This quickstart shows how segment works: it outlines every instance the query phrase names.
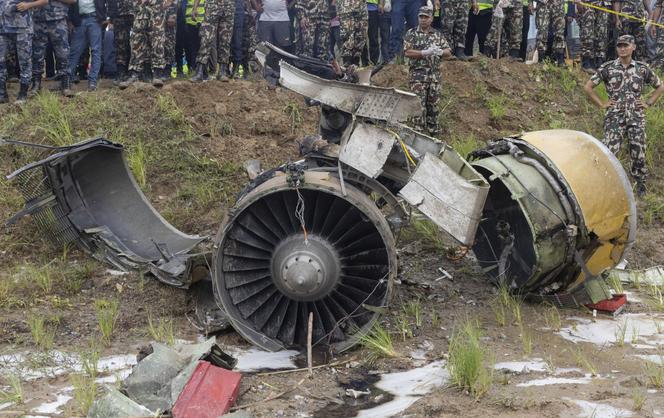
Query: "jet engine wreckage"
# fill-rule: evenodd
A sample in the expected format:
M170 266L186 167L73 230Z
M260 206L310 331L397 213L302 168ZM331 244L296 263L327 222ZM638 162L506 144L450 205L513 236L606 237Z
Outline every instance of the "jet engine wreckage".
M410 129L402 123L420 114L420 101L413 93L337 80L332 68L322 63L291 55L265 44L258 55L280 85L304 96L309 103L321 106L319 135L304 138L300 146L304 159L262 173L247 185L223 220L215 238L188 235L174 228L152 207L139 188L123 158L122 146L100 138L50 150L50 155L9 175L25 197L25 208L8 222L30 214L48 238L59 244L76 243L95 258L124 270L148 271L164 283L182 288L199 287L198 294L207 308L198 318L209 329L221 329L228 322L248 341L269 351L306 346L309 314L313 314L312 343L338 353L349 348L367 334L389 304L397 271L395 233L409 221L407 205L417 210L460 243L471 248L487 277L530 299L572 308L611 297L601 275L619 263L635 239L636 209L630 183L618 160L596 139L585 133L567 130L539 131L498 139L464 159L447 144ZM205 251L203 243L212 240L212 250Z

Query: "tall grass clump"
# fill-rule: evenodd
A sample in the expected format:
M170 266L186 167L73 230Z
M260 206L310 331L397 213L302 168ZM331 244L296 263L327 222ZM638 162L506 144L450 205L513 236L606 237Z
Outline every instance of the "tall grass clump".
M493 377L493 370L490 364L489 354L481 341L481 334L480 325L478 321L474 319L467 319L459 326L454 331L449 344L449 363L448 363L452 384L467 391L476 398L480 398L487 393L491 386Z

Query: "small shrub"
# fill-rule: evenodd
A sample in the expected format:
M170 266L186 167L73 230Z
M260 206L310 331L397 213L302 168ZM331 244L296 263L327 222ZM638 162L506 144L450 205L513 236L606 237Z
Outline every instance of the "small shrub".
M83 374L72 374L70 377L70 381L73 387L73 391L76 409L79 414L86 417L93 404L97 394L97 385L95 379Z
M106 345L110 345L115 326L119 313L119 305L118 301L96 300L95 303L96 316L101 334L101 340Z
M489 356L481 340L481 333L478 321L474 320L468 319L455 330L451 338L449 346L449 367L452 383L456 386L469 391L476 398L480 398L490 389L493 377L493 369L489 365Z
M23 404L24 400L23 388L19 377L15 375L7 375L2 377L8 387L7 389L0 389L0 404L9 403L18 405Z
M376 323L370 332L362 336L360 341L363 346L371 351L373 358L386 357L396 357L398 355L394 348L391 336L387 330L378 323Z

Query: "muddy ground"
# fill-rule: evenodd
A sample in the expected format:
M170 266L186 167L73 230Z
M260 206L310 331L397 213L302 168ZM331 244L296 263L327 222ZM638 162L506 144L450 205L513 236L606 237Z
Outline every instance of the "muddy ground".
M525 304L522 307L524 328L508 313L502 326L496 314L496 289L479 272L471 254L455 262L447 256L446 248L455 246L443 236L419 236L412 228L398 242L399 274L390 311L381 320L393 338L396 357L370 359L369 351L361 347L325 360L335 365L315 369L311 378L305 370L275 373L271 370L245 372L237 404L256 416L352 417L364 410L364 416L383 416L392 405L396 416L664 416L664 395L650 377L664 345L664 314L656 312L647 288L628 288L631 297L624 314L615 319L600 315L596 318L589 311L559 310L560 325L549 307ZM132 167L135 174L143 168L146 180L142 187L151 202L173 225L188 233L214 235L224 212L246 180L242 165L247 159L259 159L265 168L277 165L298 155L296 140L316 131L317 108L307 108L300 97L282 89L269 87L262 81L211 82L196 86L182 81L169 82L161 91L142 84L121 92L104 83L97 94L82 92L70 102L46 93L21 108L13 105L0 107L0 136L52 144L101 135L126 145L129 154L139 163ZM53 248L41 237L28 218L0 231L0 370L6 385L13 373L22 379L23 403L4 402L0 397L0 415L79 416L83 402L72 376L81 371L79 356L88 352L91 346L102 352L98 385L114 384L126 377L136 352L155 338L154 324L172 324L172 331L166 331L179 341L200 342L203 338L189 322L192 308L187 293L138 274L121 275L74 249ZM490 61L448 63L441 120L446 132L444 138L463 153L487 140L524 130L569 127L600 135L601 115L584 98L580 87L586 76L577 71ZM486 365L496 365L489 391L478 399L450 384L445 365L454 326L469 318L479 319L482 331L482 343L490 355ZM640 223L637 242L628 258L630 269L660 265L664 259L664 228L656 216L650 221L650 206L640 202L640 220L648 217L649 224ZM429 380L410 391L411 396L397 396L381 388L380 379L389 374L425 367L415 378ZM99 325L94 301L119 300L119 314L110 345L99 344ZM36 156L23 149L0 147L0 172L9 173ZM21 208L21 198L7 182L0 183L0 217L6 219ZM392 65L376 76L377 85L406 88L406 67ZM231 330L216 336L221 348L242 355L252 347ZM52 345L40 348L34 343L34 318L44 318L47 328L56 330ZM408 315L410 335L403 336L398 325L406 305L419 301L421 322ZM653 161L653 200L662 189L662 171L658 158ZM408 395L408 375L398 375L400 395ZM50 288L36 278L49 270L52 282ZM290 369L305 366L301 357L293 358ZM259 368L268 369L273 360L259 360ZM351 397L347 389L370 393Z

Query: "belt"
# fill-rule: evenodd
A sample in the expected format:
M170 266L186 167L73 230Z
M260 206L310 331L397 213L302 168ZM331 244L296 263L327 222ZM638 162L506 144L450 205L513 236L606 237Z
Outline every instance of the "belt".
M81 19L82 18L91 17L96 17L96 13L88 13L86 14L80 14Z

